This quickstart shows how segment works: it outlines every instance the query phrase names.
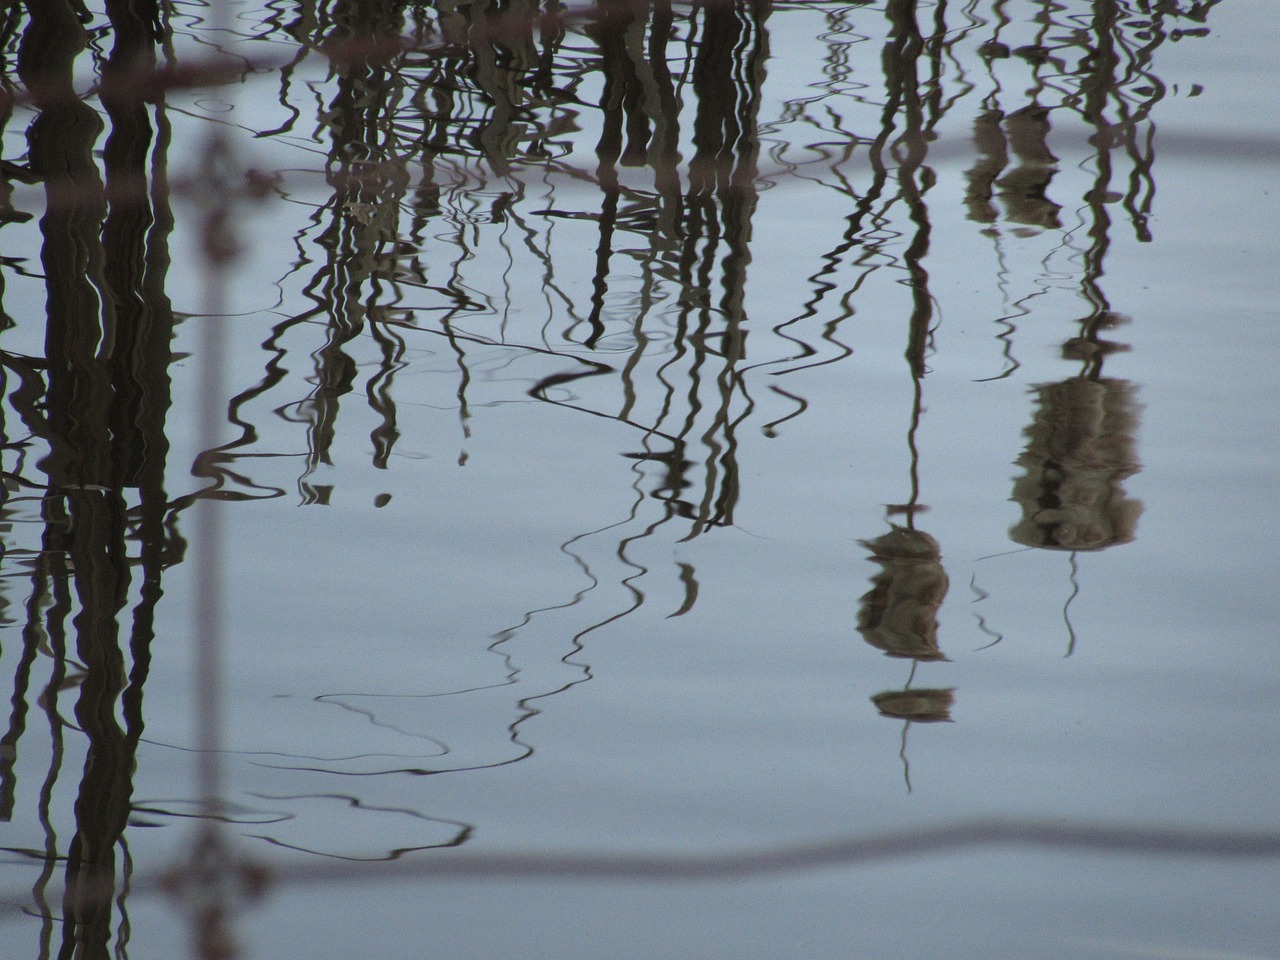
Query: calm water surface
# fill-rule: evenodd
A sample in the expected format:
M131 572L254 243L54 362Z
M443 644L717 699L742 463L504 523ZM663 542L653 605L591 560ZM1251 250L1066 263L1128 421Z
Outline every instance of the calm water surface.
M73 4L14 5L1 27L0 282L4 491L0 514L0 898L6 958L225 956L228 937L245 957L1171 958L1280 958L1277 860L991 845L723 881L620 882L588 869L555 879L431 876L469 854L717 855L984 818L1069 825L1280 833L1277 486L1280 476L1280 333L1275 306L1280 27L1266 6L1244 0L632 4L312 2ZM257 900L226 874L244 863L285 865Z

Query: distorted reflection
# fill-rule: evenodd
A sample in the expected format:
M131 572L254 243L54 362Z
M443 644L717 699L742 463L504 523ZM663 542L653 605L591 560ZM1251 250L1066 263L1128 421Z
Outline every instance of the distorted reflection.
M975 119L973 141L981 157L970 171L967 201L972 219L982 222L996 222L998 215L991 201L993 194L999 197L1004 207L1004 218L1012 223L1047 229L1060 229L1059 205L1048 198L1047 190L1057 169L1057 159L1048 148L1047 138L1050 131L1049 112L1045 107L1029 106L1005 115L993 107L984 111ZM1010 148L1018 161L1018 165L1008 170Z
M1026 471L1014 483L1013 496L1024 516L1010 531L1011 539L1030 547L1065 550L1098 550L1133 540L1142 504L1126 496L1122 482L1139 470L1134 439L1137 422L1137 406L1132 385L1120 379L1071 379L1034 387L1035 412L1032 424L1026 429L1027 447L1016 463Z
M1077 639L1070 608L1081 590L1076 552L1100 550L1134 540L1142 505L1125 494L1123 482L1138 471L1136 386L1102 373L1106 357L1128 348L1102 336L1126 320L1113 309L1102 283L1112 239L1112 206L1123 210L1139 243L1153 240L1148 218L1154 196L1155 127L1150 113L1167 91L1152 71L1153 54L1172 35L1164 18L1130 19L1116 2L1098 2L1073 31L1060 31L1059 11L1046 11L1032 44L1013 48L994 39L981 50L992 88L972 131L979 157L967 174L966 202L969 219L986 224L1003 263L1019 254L1019 243L1042 230L1058 231L1059 243L1043 255L1033 281L1020 292L1005 290L1006 310L997 322L1003 327L1005 369L991 380L1011 376L1021 365L1014 355L1014 340L1023 321L1035 313L1048 293L1047 276L1075 276L1078 300L1087 305L1076 335L1062 343L1061 356L1073 364L1072 375L1059 382L1031 384L1033 409L1011 494L1023 514L1008 532L1012 541L1028 547L1069 552L1069 594L1061 608L1071 656ZM1062 207L1049 198L1049 187L1059 171L1057 158L1048 145L1055 124L1060 127L1055 143L1069 144L1080 121L1088 135L1089 157L1075 167L1089 176L1081 196L1079 226L1063 225ZM1011 112L1002 107L1005 89L1016 90L1026 100ZM1197 4L1178 14L1202 21L1212 4ZM1069 78L1073 94L1061 97L1063 78ZM1113 154L1121 154L1128 169L1120 172ZM997 194L1005 209L1001 218L992 201ZM1011 149L1020 165L1007 171ZM1001 15L1000 29L1017 29ZM1005 237L1001 219L1013 226Z
M902 721L898 756L902 764L903 780L908 793L913 791L910 763L907 751L909 731L912 725L951 722L951 710L954 705L955 688L912 688L918 665L923 658L915 658L913 662L907 679L902 690L886 690L872 696L871 701L881 716Z
M947 660L938 643L938 612L950 587L937 540L915 526L917 515L928 509L920 500L920 454L918 435L924 410L923 389L935 318L935 302L925 261L930 248L932 225L925 196L937 177L927 163L928 145L946 109L941 99L931 95L945 49L945 25L936 21L933 36L923 36L914 2L891 0L885 11L889 27L883 54L887 102L872 153L878 164L883 162L882 149L890 147L897 159L896 192L909 212L910 234L900 259L911 295L905 356L913 392L907 434L909 497L905 503L890 505L888 515L905 517L905 524L890 523L891 530L872 540L860 542L881 570L872 577L872 589L859 600L858 629L867 643L893 657L913 660L904 691L878 694L872 701L883 716L896 716L894 705L908 711L929 700L949 718L952 690L945 691L945 704L930 690L917 700L909 689L919 662ZM910 769L906 752L907 734L913 718L905 717L900 749L905 785L911 790ZM928 65L932 76L921 77L921 67Z
M910 211L911 235L901 259L912 296L905 355L912 386L912 400L906 442L909 455L909 500L889 508L891 515L905 515L906 525L891 523L890 531L873 540L861 542L881 569L872 579L873 589L861 598L858 628L867 642L891 655L919 660L946 659L938 648L936 615L950 584L941 563L941 550L935 538L914 528L916 515L928 509L920 502L920 456L917 438L923 412L923 386L934 318L934 303L924 262L929 250L931 226L924 195L935 177L925 164L930 128L938 121L937 100L923 96L918 60L926 48L912 3L891 2L885 10L891 26L884 53L889 108L885 110L877 146L890 143L901 152L897 175L898 192ZM896 123L904 128L894 139Z
M891 656L913 660L904 690L879 692L870 699L882 716L904 720L899 755L903 765L903 776L908 792L912 790L906 740L911 723L949 721L955 688L935 689L911 688L919 663L948 660L939 646L937 615L947 593L950 581L942 564L939 544L930 534L893 523L891 531L871 541L861 541L881 569L872 579L873 589L861 597L857 627L867 643Z
M72 67L90 38L71 3L33 4L18 47L17 69L38 113L27 128L28 166L20 171L7 164L6 176L44 185L44 212L39 224L47 301L42 358L4 353L4 370L19 382L6 399L30 438L37 438L47 451L37 464L44 481L19 468L5 480L39 508L40 549L19 562L29 580L12 701L14 708L0 761L4 819L11 819L32 671L43 657L52 660L36 702L45 712L53 747L38 816L45 838L43 848L23 852L46 862L34 889L42 924L40 956L110 957L115 919L111 895L127 881L134 770L143 729L143 688L148 677L163 568L181 561L184 544L169 514L165 483L173 312L165 292L171 219L162 175L168 132L162 120L153 128L147 105L121 76L155 64L154 6L112 5L109 14L113 45L102 66L102 103L111 131L101 147L102 117L75 93ZM50 794L67 745L65 730L83 737L84 760L70 840L58 838ZM60 863L66 873L61 908L48 903L45 893ZM74 720L63 717L60 697L75 690ZM127 924L127 906L122 897L120 923Z
M580 566L590 585L564 604L528 611L519 625L497 634L505 656L512 657L518 634L537 618L545 631L547 619L587 605L610 565L626 592L570 634L571 650L561 660L582 672L551 692L558 693L592 675L581 654L586 637L639 611L647 600L641 581L652 571L632 555L672 523L681 521L682 540L692 540L715 528L732 526L740 489L736 428L752 409L740 366L746 355L745 296L753 213L757 201L758 121L768 44L766 25L771 3L713 3L692 8L684 25L692 58L689 76L695 117L687 124L670 67L668 46L676 26L669 4L641 5L617 1L600 4L586 29L599 45L602 83L596 177L601 193L590 300L583 345L595 349L611 339L631 343L620 375L623 398L616 411L558 398L557 392L584 374L558 373L540 380L528 393L541 400L608 417L641 431L641 449L622 454L634 463L636 497L623 520L575 535L559 547ZM698 582L693 564L673 564L683 595L672 617L690 613L698 599ZM683 188L679 150L682 126L691 127L692 151ZM615 263L619 246L627 253L623 266L640 259L642 296L635 296L635 276ZM652 188L637 185L618 168L648 168Z
M873 695L872 701L883 716L918 723L949 722L951 709L954 703L954 688L907 688L900 690L889 690Z
M861 598L857 626L865 641L890 656L923 661L947 660L939 647L937 615L948 591L949 579L943 566L938 542L927 533L894 524L889 532L871 541L861 541L881 569L872 579L873 588Z
M1105 115L1105 98L1117 83L1112 75L1094 71L1088 78L1084 115L1095 130L1094 179L1084 198L1088 217L1088 243L1081 253L1080 297L1091 309L1080 321L1080 333L1062 345L1062 357L1079 365L1078 375L1058 383L1038 384L1032 388L1035 406L1031 425L1023 432L1028 444L1017 462L1025 473L1015 480L1012 499L1022 507L1023 517L1010 531L1011 539L1026 546L1064 550L1098 550L1132 541L1143 506L1125 495L1122 482L1140 469L1135 450L1138 408L1132 383L1102 375L1105 358L1127 347L1102 337L1128 319L1115 312L1102 286L1106 256L1111 243L1108 205L1119 198L1109 190L1112 173L1110 151L1117 133ZM1135 215L1135 224L1143 240L1145 228Z
M1048 4L972 6L734 1L489 2L245 4L238 34L210 29L197 8L158 1L11 3L0 27L0 228L8 232L0 269L0 453L0 666L11 681L0 745L0 821L18 831L1 846L31 897L36 956L128 960L134 849L177 822L208 819L175 890L208 956L231 954L226 924L260 880L227 854L226 837L310 857L378 861L470 842L481 813L446 814L424 784L534 766L536 718L600 670L602 640L653 621L692 633L723 609L725 582L756 584L732 554L749 503L779 529L833 524L831 505L801 504L812 470L832 470L853 389L865 421L889 426L888 485L897 490L904 431L909 497L888 507L888 531L860 543L877 569L859 603L856 628L871 648L912 663L904 686L870 697L878 715L901 721L903 774L910 725L951 721L955 687L912 687L919 663L945 662L938 619L950 585L938 540L920 528L922 482L950 469L920 454L925 385L948 290L925 265L936 238L981 232L996 246L1002 330L974 349L1002 354L1007 378L1036 297L1086 314L1063 346L1064 380L1030 384L1033 407L1012 493L1023 514L1009 534L1019 545L1073 552L1096 551L1133 540L1142 508L1123 488L1137 470L1137 385L1102 371L1119 346L1102 336L1121 322L1102 288L1115 210L1145 243L1156 192L1153 109L1168 92L1152 58L1165 39L1198 36L1213 2L1157 4L1139 20L1115 0L1096 0L1083 15ZM144 730L143 696L157 639L185 640L185 611L165 607L161 580L186 560L186 510L203 497L223 500L236 522L269 530L232 562L285 568L296 632L317 631L235 696L255 706L297 680L308 714L269 748L228 751L242 781L215 818L157 769L190 747L179 732ZM263 237L245 237L256 303L226 324L241 341L224 413L235 437L218 448L173 455L190 431L171 414L201 357L179 351L191 267L172 270L173 190L195 192L190 141L213 122L265 149L247 189L271 203ZM346 509L353 540L374 522L350 504L413 518L368 571L311 527L274 542L287 506L317 525ZM391 688L410 670L367 640L392 620L441 663L465 662L435 686L347 691L339 653ZM478 560L518 524L564 579L530 577L509 609ZM601 501L560 488L543 515L522 503L547 465L540 434L570 433L580 460L547 473ZM484 442L506 486L479 524L449 514L485 482L469 458ZM216 79L181 72L212 57L244 89L235 108L200 111ZM883 326L897 399L859 383ZM311 609L330 598L360 610L355 639ZM1000 474L971 499L1001 504L1015 439L1003 437ZM461 637L436 637L437 601L468 610ZM406 568L415 580L379 601L373 583ZM967 153L951 170L930 150L948 136ZM1079 210L1066 199L1073 171L1089 171ZM825 615L847 632L848 613L834 600ZM147 691L167 705L187 691Z

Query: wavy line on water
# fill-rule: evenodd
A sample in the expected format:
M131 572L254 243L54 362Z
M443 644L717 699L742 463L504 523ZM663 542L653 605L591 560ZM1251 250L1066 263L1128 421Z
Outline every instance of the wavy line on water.
M386 862L324 862L295 858L274 862L226 859L223 866L227 879L241 878L251 892L277 887L359 882L426 881L442 882L535 880L645 882L726 882L824 870L859 868L913 858L1012 847L1095 855L1254 860L1280 860L1280 828L1232 830L1111 823L1016 819L969 819L913 828L829 838L805 843L697 853L450 852L415 859ZM134 876L130 896L182 892L186 870L180 865L166 872ZM0 894L0 917L28 912L29 889L12 889ZM110 883L82 885L72 898L82 903L112 896Z
M732 880L825 869L856 867L923 856L994 847L1026 847L1095 854L1254 859L1280 859L1280 831L1223 830L1041 820L980 819L955 821L932 826L824 839L814 842L722 852L645 854L608 852L597 853L507 852L444 854L384 869L291 862L266 867L270 878L281 884L414 879L441 881L535 879L576 879L662 882Z

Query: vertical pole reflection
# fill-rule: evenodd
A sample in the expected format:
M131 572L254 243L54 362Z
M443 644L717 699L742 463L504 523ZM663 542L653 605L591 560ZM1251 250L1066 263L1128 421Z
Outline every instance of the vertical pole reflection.
M924 261L929 249L931 227L924 195L935 179L925 162L930 131L940 115L940 70L936 63L929 79L921 81L920 62L932 51L935 58L946 29L941 7L937 12L935 36L927 44L919 26L916 0L890 0L885 10L891 27L882 56L887 92L881 130L873 144L872 159L877 170L884 170L886 148L892 139L892 154L897 160L897 192L906 205L914 228L902 255L912 299L905 356L912 381L912 409L907 435L910 495L906 503L890 505L887 513L905 518L902 524L890 521L890 531L873 540L861 542L881 569L872 579L872 589L861 597L857 626L865 641L888 655L913 661L904 690L879 692L871 699L881 715L904 719L900 752L907 789L912 790L905 744L910 723L948 720L955 689L910 689L919 663L947 660L939 646L937 614L949 589L949 579L941 561L941 549L935 537L915 527L917 514L928 508L920 502L919 451L916 439L923 409L923 384L933 316L933 300ZM899 117L903 130L893 137Z
M226 837L223 769L226 636L224 626L223 531L219 507L221 479L216 461L221 452L220 436L228 414L225 387L227 305L225 291L239 244L232 221L232 206L241 172L232 144L223 125L211 125L203 149L200 174L202 211L197 254L201 264L203 312L197 352L199 409L196 427L200 452L192 469L193 475L213 481L213 486L200 492L195 501L194 602L193 724L195 729L196 783L200 817L188 860L175 878L175 887L189 912L193 952L202 960L224 960L237 954L231 927L237 895L253 888L258 880L250 867L235 860ZM226 5L216 5L208 25L217 33L229 29Z
M196 639L196 735L201 761L198 767L198 791L206 820L215 824L222 814L221 738L223 625L222 532L217 516L217 499L206 496L197 501L195 522L198 547L194 555L197 589L195 599ZM205 150L204 180L211 192L203 226L204 300L205 322L201 325L198 392L201 402L197 421L202 461L207 461L218 447L222 417L220 410L224 378L224 339L221 326L226 312L223 288L230 251L221 249L228 210L230 147L219 127L215 127ZM199 464L196 472L208 476L214 471Z
M332 466L342 403L355 386L359 370L348 348L367 328L383 352L380 370L368 383L366 400L382 420L372 433L375 467L385 468L399 435L392 381L402 364L403 346L387 327L404 273L401 210L410 190L411 168L421 163L423 177L417 188L416 212L422 219L438 214L439 188L434 181L435 158L444 146L442 115L449 117L455 88L463 86L454 57L431 54L422 61L432 66L424 78L414 78L422 65L408 64L394 41L404 28L407 6L400 3L361 3L339 0L323 7L324 19L294 31L303 44L330 45L335 91L320 114L329 139L325 177L333 193L312 219L321 228L315 242L325 253L324 262L309 279L303 293L316 304L313 309L290 319L280 330L320 315L324 320L325 342L312 353L316 384L305 399L290 406L289 418L307 425L307 465L298 482L302 503L327 504L334 488L316 476L323 466ZM441 15L447 25L456 17Z
M1102 550L1134 540L1143 504L1128 497L1122 483L1141 468L1135 451L1139 407L1134 383L1103 374L1106 358L1128 347L1104 338L1104 333L1128 321L1114 310L1102 285L1113 225L1109 205L1121 202L1141 243L1152 239L1146 220L1154 193L1154 125L1150 120L1151 109L1164 95L1165 85L1150 69L1152 54L1165 38L1166 15L1202 18L1212 4L1184 13L1175 5L1162 5L1149 21L1129 21L1127 6L1114 0L1100 0L1093 4L1087 28L1076 31L1071 46L1078 48L1078 65L1073 74L1078 92L1068 101L1091 129L1094 177L1083 197L1088 242L1080 253L1079 295L1089 309L1078 321L1080 331L1061 345L1062 358L1078 365L1077 373L1059 382L1032 384L1033 420L1023 431L1027 444L1015 462L1023 471L1014 481L1012 499L1021 507L1022 517L1008 532L1013 541L1031 547L1069 553L1069 594L1061 611L1067 634L1066 657L1075 651L1078 637L1070 618L1070 607L1080 592L1078 553ZM1113 151L1122 147L1131 165L1126 191L1113 190Z
M656 418L646 432L643 450L626 456L668 468L652 496L668 505L662 522L676 515L691 520L690 540L714 526L731 526L739 494L736 428L753 406L743 387L741 363L747 353L745 295L757 185L759 142L758 120L768 49L769 2L699 3L690 10L687 23L693 115L687 191L679 191L678 149L682 118L666 50L673 23L670 4L659 3L651 10L613 1L600 6L588 30L599 46L603 83L596 175L602 194L588 346L594 346L607 331L610 264L616 232L626 229L646 234L651 248L645 261L644 310L627 324L636 345L622 373L624 402L616 418L629 423L640 403L633 374L654 338L647 331L653 276L673 274L681 289L667 356L656 375L663 392ZM653 172L653 193L622 185L618 168L646 166ZM696 482L690 479L695 437L706 450L700 495L685 497ZM658 438L672 446L669 450L650 449ZM683 398L676 393L679 378L687 383ZM718 281L721 296L712 295Z
M200 960L217 960L234 954L227 923L224 885L226 868L223 829L223 771L224 633L222 616L224 599L222 572L223 541L216 496L202 496L194 505L195 646L193 702L197 764L196 781L201 820L193 846L189 877L194 945ZM222 325L226 313L223 292L231 249L228 235L230 146L220 126L214 126L205 148L203 180L209 192L201 239L202 245L204 316L199 338L198 429L200 453L193 473L207 477L215 474L211 460L219 447L225 361Z

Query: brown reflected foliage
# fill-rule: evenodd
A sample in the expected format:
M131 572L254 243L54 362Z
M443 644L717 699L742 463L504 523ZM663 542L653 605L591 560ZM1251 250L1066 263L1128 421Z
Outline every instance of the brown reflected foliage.
M1139 470L1134 438L1139 420L1133 385L1124 380L1104 379L1074 379L1034 387L1035 410L1033 423L1026 429L1027 447L1016 463L1026 472L1015 481L1012 498L1022 508L1023 518L1009 531L1012 539L1027 546L1064 550L1099 550L1133 540L1142 504L1126 496L1122 482Z
M910 688L902 690L892 690L879 693L870 698L880 714L886 717L918 723L942 722L951 720L950 712L954 702L954 688Z
M871 551L871 559L883 569L872 578L873 589L861 597L857 628L866 642L891 656L923 661L947 660L939 646L937 636L937 613L949 588L949 579L941 563L940 548L936 540L927 533L895 525L891 531L872 541L863 541L863 546Z

